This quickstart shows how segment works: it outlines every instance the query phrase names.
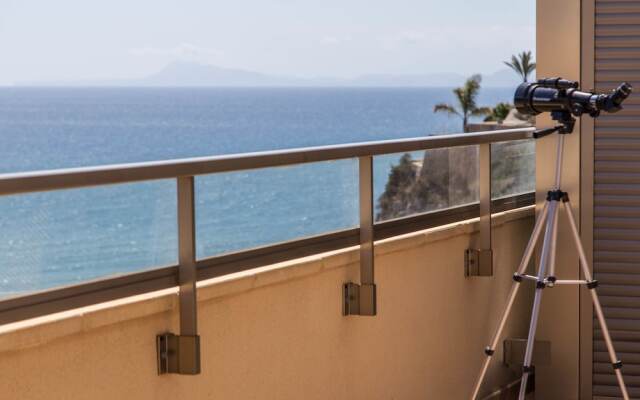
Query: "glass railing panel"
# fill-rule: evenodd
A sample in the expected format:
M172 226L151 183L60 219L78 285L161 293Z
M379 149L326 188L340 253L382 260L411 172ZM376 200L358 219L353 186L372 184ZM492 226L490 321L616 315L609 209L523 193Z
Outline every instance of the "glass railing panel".
M473 203L478 201L478 146L466 146L461 147L427 150L427 151L375 157L375 187L374 191L376 211L375 220L381 221Z
M492 196L494 199L516 195L535 191L535 140L526 140L497 143L492 146Z
M176 188L175 179L150 182L0 197L0 297L4 297L61 286L114 275L177 263L176 210Z
M196 177L196 221L197 257L202 258L247 249L358 226L358 163L356 159L343 160L218 174Z
M466 146L376 157L374 167L374 191L376 210L376 220L381 221L470 204L478 201L478 146ZM496 199L535 191L535 143L532 139L492 144L492 198Z

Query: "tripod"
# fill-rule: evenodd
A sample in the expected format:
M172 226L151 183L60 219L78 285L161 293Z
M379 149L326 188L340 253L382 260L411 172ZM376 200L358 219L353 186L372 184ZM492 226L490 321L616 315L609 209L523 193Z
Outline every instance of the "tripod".
M536 287L523 366L523 371L518 400L524 400L529 375L535 371L531 362L543 290L558 285L585 285L590 291L593 304L619 386L624 399L628 400L629 396L621 372L622 362L617 358L596 291L599 282L593 279L574 219L568 194L561 190L561 173L565 134L572 133L575 120L567 111L553 111L552 118L562 124L534 132L534 138L539 138L557 132L558 136L554 187L548 194L543 208L536 222L519 267L513 277L513 282L504 311L490 344L484 351L486 356L472 394L471 399L476 399L508 317L510 313L522 281L530 280L535 282ZM555 266L559 210L561 205L566 213L574 242L578 251L584 280L557 280L555 274ZM525 273L543 228L545 229L537 275L529 275Z

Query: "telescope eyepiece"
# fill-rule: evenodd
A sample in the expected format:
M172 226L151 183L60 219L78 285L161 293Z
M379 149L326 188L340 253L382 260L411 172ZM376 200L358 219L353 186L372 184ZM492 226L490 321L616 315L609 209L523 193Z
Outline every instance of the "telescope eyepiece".
M628 82L623 82L613 91L611 95L609 95L611 103L615 105L616 107L621 108L620 106L625 99L628 98L632 91L632 87Z
M622 108L621 104L631 93L632 89L631 85L625 82L624 82L610 93L609 95L602 94L598 95L594 95L595 99L595 106L599 109L611 113L619 112Z

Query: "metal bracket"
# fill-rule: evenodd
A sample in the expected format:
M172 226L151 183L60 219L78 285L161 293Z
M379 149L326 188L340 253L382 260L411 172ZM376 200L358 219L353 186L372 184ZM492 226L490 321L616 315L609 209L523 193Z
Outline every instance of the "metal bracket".
M160 375L170 373L192 375L200 374L200 337L197 335L192 336L188 335L177 335L170 333L157 335L158 374Z
M372 316L376 315L376 284L369 284L359 285L355 283L346 283L343 287L343 315L363 315Z
M491 185L491 144L487 143L479 145L479 191L480 213L480 230L479 234L480 238L480 244L479 248L470 248L465 251L465 258L464 271L466 277L477 276L493 276L493 268L492 236L491 227L492 202Z
M493 276L493 253L491 249L467 249L465 252L465 277L478 276Z
M522 367L526 349L527 339L506 338L503 342L503 358L504 364L510 367L515 367L518 371L521 366ZM536 340L534 343L533 356L532 363L537 366L550 365L551 363L551 341L540 341Z

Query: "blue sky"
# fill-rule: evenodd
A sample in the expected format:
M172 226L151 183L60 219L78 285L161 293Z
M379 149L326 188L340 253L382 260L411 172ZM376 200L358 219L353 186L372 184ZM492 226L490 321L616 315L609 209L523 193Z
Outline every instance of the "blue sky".
M114 79L147 76L173 60L184 60L282 75L348 77L371 73L412 74L438 72L490 73L502 68L501 61L524 49L535 50L535 0L529 0L385 0L323 0L319 1L273 0L108 0L0 0L0 84L24 81Z

